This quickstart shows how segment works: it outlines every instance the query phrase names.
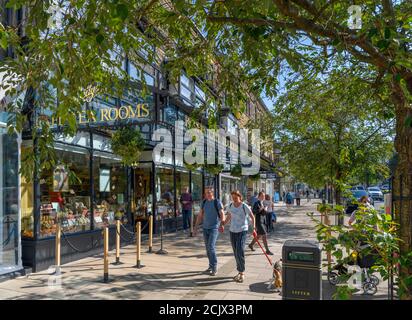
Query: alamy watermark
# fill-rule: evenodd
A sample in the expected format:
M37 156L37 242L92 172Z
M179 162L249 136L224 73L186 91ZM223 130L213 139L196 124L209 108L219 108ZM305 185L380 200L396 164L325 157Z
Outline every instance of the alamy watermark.
M152 140L157 143L153 151L153 161L157 164L172 164L173 152L175 153L176 164L185 162L190 165L223 165L227 164L234 165L241 165L241 175L255 175L259 173L260 167L260 129L239 129L238 135L229 134L225 129L206 129L205 132L195 128L184 130L184 121L175 121L174 134L169 130L165 128L160 128L154 131L152 135ZM229 139L229 148L227 143ZM250 134L250 143L249 140L249 132Z

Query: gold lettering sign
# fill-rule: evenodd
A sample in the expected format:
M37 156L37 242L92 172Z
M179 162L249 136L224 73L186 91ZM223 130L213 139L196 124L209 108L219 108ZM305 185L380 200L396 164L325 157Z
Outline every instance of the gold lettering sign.
M129 105L125 105L118 108L109 107L100 109L94 112L90 112L82 111L77 113L77 120L79 124L102 122L108 122L120 120L135 119L146 118L150 117L150 109L149 104L145 103L140 103L133 106ZM61 117L48 117L44 115L40 115L38 119L39 122L48 122L50 126L62 125Z

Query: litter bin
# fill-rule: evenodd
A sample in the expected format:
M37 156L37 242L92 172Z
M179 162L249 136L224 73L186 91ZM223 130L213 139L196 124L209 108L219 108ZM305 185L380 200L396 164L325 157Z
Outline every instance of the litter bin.
M301 240L287 240L284 244L282 250L282 276L283 280L282 297L285 300L293 299L294 300L322 300L322 278L321 255L321 251L319 247L319 243L315 241Z

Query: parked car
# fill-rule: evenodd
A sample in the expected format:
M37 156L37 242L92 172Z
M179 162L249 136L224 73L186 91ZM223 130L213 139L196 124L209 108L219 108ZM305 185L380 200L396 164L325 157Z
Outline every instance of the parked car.
M358 203L363 196L367 196L368 198L369 203L374 206L374 202L373 198L370 197L367 191L363 190L354 190L352 191L351 191L353 198L349 199L347 199L346 204L346 208L345 210L346 214L352 214L358 207Z
M379 187L369 187L367 190L370 198L371 197L374 200L383 201L384 199L383 193Z
M351 189L351 191L363 190L366 191L364 186L359 185L357 186L353 186Z
M380 187L380 188L383 194L384 193L389 193L391 190L389 185L387 184L383 185Z

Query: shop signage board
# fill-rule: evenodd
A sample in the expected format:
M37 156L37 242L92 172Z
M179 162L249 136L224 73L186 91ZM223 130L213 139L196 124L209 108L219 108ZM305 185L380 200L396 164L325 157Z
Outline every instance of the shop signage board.
M133 105L123 105L120 107L103 107L90 111L83 110L77 113L77 119L76 117L77 124L108 124L119 121L148 121L152 119L154 110L154 103L140 103ZM59 117L52 117L45 115L39 115L39 121L47 121L52 127L58 125L64 125Z

